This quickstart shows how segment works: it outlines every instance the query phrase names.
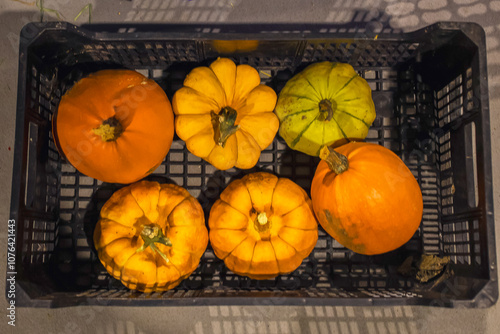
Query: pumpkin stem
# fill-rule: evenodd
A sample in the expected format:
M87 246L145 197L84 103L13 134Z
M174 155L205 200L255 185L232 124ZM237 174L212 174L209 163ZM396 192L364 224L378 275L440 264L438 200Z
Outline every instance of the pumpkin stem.
M332 148L330 146L324 145L320 151L319 157L327 163L330 169L338 175L346 171L349 166L347 157L337 152Z
M102 122L103 123L97 128L93 129L94 134L100 137L104 142L115 141L123 132L123 127L119 121L119 120L114 117L112 117Z
M214 139L217 145L224 147L228 138L233 134L239 129L239 125L235 125L237 114L236 110L230 107L225 107L217 114L211 110L211 120L214 131Z
M254 222L254 227L255 229L259 234L262 240L268 240L270 236L271 221L268 218L266 212L259 212Z
M323 100L319 102L319 107L321 115L320 116L319 120L325 121L329 121L333 118L333 114L336 108L336 103L331 101L327 99L323 99Z
M170 261L168 258L154 243L159 243L163 244L167 246L172 246L171 241L165 236L160 228L156 225L151 226L146 224L141 232L141 236L144 241L144 243L141 247L136 250L137 253L143 251L149 247L155 252L157 252L168 264Z
M265 212L262 212L258 214L257 219L257 220L260 225L264 225L268 223L268 221L267 216Z

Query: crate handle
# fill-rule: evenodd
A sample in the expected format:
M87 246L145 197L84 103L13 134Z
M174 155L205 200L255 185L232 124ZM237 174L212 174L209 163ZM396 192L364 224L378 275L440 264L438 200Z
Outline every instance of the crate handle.
M464 144L465 156L466 179L467 189L467 197L468 203L470 207L474 208L478 206L478 192L477 169L477 164L476 141L476 129L475 122L470 122L464 126L464 132L465 146Z
M27 158L25 180L25 190L24 203L26 208L31 208L34 204L37 174L37 146L39 133L39 129L38 124L30 121L28 129Z

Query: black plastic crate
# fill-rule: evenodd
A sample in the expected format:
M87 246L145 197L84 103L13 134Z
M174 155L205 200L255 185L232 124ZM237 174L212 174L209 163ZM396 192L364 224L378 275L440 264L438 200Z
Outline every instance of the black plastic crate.
M484 32L478 25L463 23L440 23L412 33L373 33L334 26L250 25L170 26L90 26L83 28L64 23L42 23L26 25L21 33L16 137L11 209L11 218L16 220L16 292L18 305L52 307L82 304L129 305L268 304L365 305L432 305L452 307L486 307L496 303L498 292L494 234L490 133ZM317 247L295 272L270 280L258 281L238 276L227 270L209 246L196 271L177 288L163 293L144 294L129 290L108 275L98 260L92 244L92 234L102 205L120 185L102 183L79 173L59 156L52 138L51 118L62 95L78 79L101 68L133 68L157 81L171 97L191 68L212 62L217 56L227 56L239 63L249 64L259 69L263 82L279 92L289 78L310 63L325 60L350 63L367 80L373 91L377 115L366 140L388 147L400 156L418 179L424 198L424 213L420 228L409 242L398 250L380 256L361 256L345 249L320 229ZM235 169L219 171L187 151L183 142L176 138L164 162L149 178L172 181L187 188L201 203L206 213L230 180L256 170L266 170L293 180L308 191L318 160L287 148L283 140L278 136L263 153L257 167L247 171ZM398 274L397 268L410 254L428 253L451 256L454 275L439 284L420 284ZM247 40L259 40L257 50L219 54L215 40Z

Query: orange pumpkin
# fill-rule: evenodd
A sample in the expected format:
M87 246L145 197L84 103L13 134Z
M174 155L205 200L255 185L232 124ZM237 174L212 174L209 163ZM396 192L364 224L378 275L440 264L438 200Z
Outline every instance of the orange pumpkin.
M210 241L216 256L223 260L228 268L239 275L247 276L254 279L266 279L294 271L310 253L316 244L318 236L318 226L312 210L311 201L303 189L293 182L285 178L280 178L268 173L260 172L247 175L241 179L233 181L221 194L211 210L209 219Z
M380 145L358 142L353 142L334 149L324 146L319 156L323 159L318 166L312 182L311 195L314 211L319 222L326 232L341 244L354 252L369 255L380 254L394 250L409 241L417 230L421 221L423 210L422 193L414 176L401 159L390 150Z
M170 184L160 184L156 182L141 181L116 191L101 209L100 218L94 232L94 242L100 260L110 274L129 288L145 292L164 291L176 286L196 269L208 243L208 232L205 226L204 214L200 204L184 188Z
M73 86L62 98L53 121L53 132L59 150L72 165L83 174L105 182L120 183L131 183L143 178L155 170L167 155L173 139L174 129L174 120L171 105L162 88L153 81L134 71L128 70L102 70L82 79Z

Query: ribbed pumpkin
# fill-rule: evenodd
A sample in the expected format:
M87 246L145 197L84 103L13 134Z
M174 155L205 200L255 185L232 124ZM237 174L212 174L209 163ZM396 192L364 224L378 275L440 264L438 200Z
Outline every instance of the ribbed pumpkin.
M322 146L327 145L339 146L351 140L363 139L368 135L368 130L376 116L370 88L366 80L359 76L351 65L342 63L323 62L310 65L305 69L290 79L280 93L275 111L280 120L280 127L279 132L290 148L317 157Z
M269 173L259 172L247 175L241 179L231 182L213 206L209 216L210 241L216 256L223 260L228 268L237 274L256 279L266 279L294 271L310 253L315 246L318 236L318 226L312 210L311 201L303 189L289 179L277 177Z
M161 87L153 81L134 71L128 70L102 70L78 81L62 98L52 122L55 140L59 150L72 165L83 174L105 182L116 183L131 183L143 178L155 170L167 155L173 139L174 129L174 117L170 102Z
M325 146L321 151L321 161L318 166L312 182L311 195L314 211L319 222L326 232L341 244L357 253L371 255L389 252L405 244L416 232L422 219L423 207L422 193L414 176L401 159L390 150L382 146L369 143L353 142L334 149Z
M116 191L101 209L100 218L94 232L94 243L100 260L109 273L129 288L144 292L165 291L176 286L196 269L208 243L208 232L206 228L203 211L197 200L181 187L171 184L160 184L156 182L141 181Z
M184 82L184 86L176 92L173 98L173 108L176 115L175 123L177 135L186 142L187 149L193 154L207 161L220 170L224 170L234 167L245 169L255 166L260 156L261 151L271 144L279 128L279 120L273 112L276 102L276 94L270 87L260 84L260 77L257 71L249 65L236 65L230 59L219 58L208 67L197 67L188 74Z

